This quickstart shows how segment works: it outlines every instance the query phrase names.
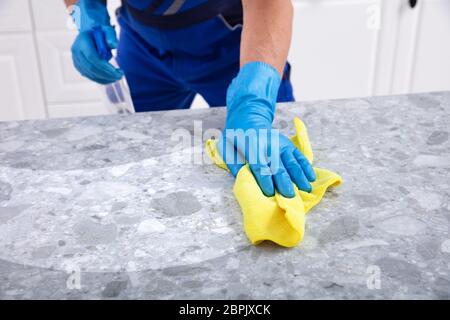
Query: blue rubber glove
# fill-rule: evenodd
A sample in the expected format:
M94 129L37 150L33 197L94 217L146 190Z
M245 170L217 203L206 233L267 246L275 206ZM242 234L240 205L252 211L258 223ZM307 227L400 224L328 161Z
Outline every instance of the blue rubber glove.
M107 61L111 58L105 60L99 53L92 33L94 29L102 29L109 50L117 48L118 42L115 30L110 23L110 18L106 6L106 2L102 0L79 0L77 4L72 11L72 17L79 30L79 33L72 46L72 56L74 65L81 74L91 80L101 84L107 84L112 83L122 78L123 74L121 70L116 68Z
M263 193L267 196L273 196L276 190L284 196L290 198L295 196L292 180L300 190L311 192L311 187L310 183L316 179L312 166L304 156L293 144L288 137L284 136L277 129L272 129L277 95L281 80L278 72L270 65L260 62L252 62L243 66L238 75L232 82L228 89L227 96L227 115L225 129L218 145L218 149L231 173L236 176L243 165L247 162Z

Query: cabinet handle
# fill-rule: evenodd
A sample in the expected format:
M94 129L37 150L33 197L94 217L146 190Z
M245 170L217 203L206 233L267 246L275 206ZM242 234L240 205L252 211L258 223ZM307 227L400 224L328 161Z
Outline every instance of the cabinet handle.
M409 4L412 9L414 9L416 7L418 0L409 0Z

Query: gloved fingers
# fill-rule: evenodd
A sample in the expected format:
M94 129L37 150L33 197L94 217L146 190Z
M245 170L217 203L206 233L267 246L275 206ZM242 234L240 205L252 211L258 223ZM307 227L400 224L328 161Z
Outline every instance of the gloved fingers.
M289 150L281 155L282 161L289 175L291 180L295 183L300 190L308 192L312 192L312 187L307 178L305 174L303 169L293 154Z
M295 193L292 181L290 176L283 163L283 161L279 161L277 168L272 167L273 179L275 183L276 188L280 194L284 196L284 197L291 198L295 196Z
M271 171L268 165L264 164L257 163L255 164L249 164L250 169L258 184L263 193L268 197L270 197L274 196L275 192L274 183L273 183Z
M119 69L114 68L111 64L106 61L101 59L96 52L87 54L87 56L83 51L79 58L81 63L87 67L87 69L91 70L98 78L103 79L111 83L121 79L123 75L123 71Z
M94 81L101 83L111 83L118 80L123 76L123 72L120 70L115 68L106 61L101 59L98 53L92 37L89 32L82 32L77 37L72 47L72 55L77 68L82 74Z
M79 58L78 55L72 55L75 68L79 71L81 75L93 81L104 85L110 83L112 83L111 82L105 79L103 79L95 75L92 71L87 68L81 63Z
M247 131L245 137L238 138L235 144L238 151L245 156L245 160L247 161L252 172L260 188L265 195L270 197L275 195L275 189L272 176L272 172L269 166L267 149L268 151L268 139L262 135L256 137L257 131L254 136L252 132Z
M223 136L218 141L217 148L223 160L227 166L233 176L236 177L239 171L245 164L245 159L241 153L235 148L233 143L229 141Z
M97 72L93 66L89 63L87 62L85 56L81 55L76 58L74 58L74 61L76 66L78 65L77 69L79 70L82 75L90 79L91 80L101 84L108 84L112 83L117 80L114 78L105 76L101 73Z
M247 129L246 134L246 138L239 139L236 145L238 150L241 150L242 153L244 153L246 161L251 165L253 164L263 166L269 166L270 160L269 161L270 147L270 133L264 134L255 130L254 133Z
M105 25L101 27L105 35L106 42L109 48L112 49L116 49L118 45L118 41L116 32L114 27L113 27L109 25Z
M304 173L306 177L310 182L314 182L316 180L316 176L314 170L312 166L306 157L297 149L295 149L293 153L298 162L302 168Z

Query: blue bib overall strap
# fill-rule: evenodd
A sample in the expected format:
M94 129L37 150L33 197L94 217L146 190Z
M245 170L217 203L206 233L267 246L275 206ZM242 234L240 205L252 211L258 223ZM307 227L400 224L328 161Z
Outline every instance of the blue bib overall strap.
M154 13L162 4L165 0L156 0L148 7L144 10L139 10L130 5L127 0L122 0L122 3L127 9L131 13L132 17L141 23L150 27L161 29L176 29L185 28L208 20L219 15L227 16L234 21L242 23L243 17L242 11L243 12L241 0L209 0L193 8L181 12L177 12L170 14L159 15Z

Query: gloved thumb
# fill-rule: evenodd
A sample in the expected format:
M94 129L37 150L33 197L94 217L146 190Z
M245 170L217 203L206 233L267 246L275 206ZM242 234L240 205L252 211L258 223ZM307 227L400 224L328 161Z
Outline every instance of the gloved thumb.
M102 26L102 29L105 35L106 42L109 48L112 49L116 49L118 45L118 41L116 33L115 28L111 26Z

